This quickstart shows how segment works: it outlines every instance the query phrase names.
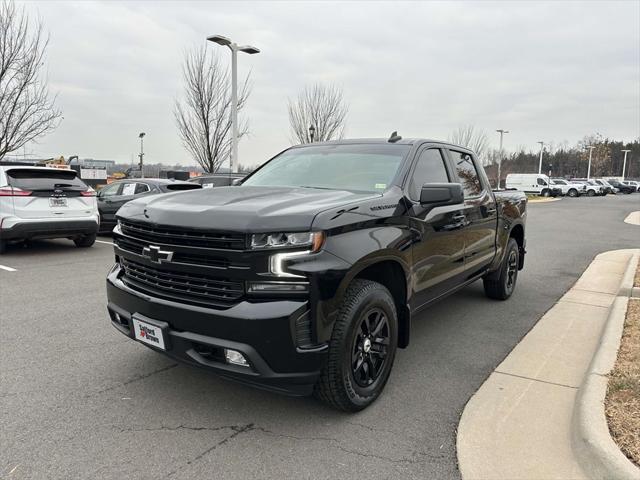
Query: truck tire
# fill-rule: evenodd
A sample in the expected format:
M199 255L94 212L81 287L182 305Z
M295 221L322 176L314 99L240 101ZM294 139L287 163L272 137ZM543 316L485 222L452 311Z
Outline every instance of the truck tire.
M517 280L519 260L519 248L515 238L510 238L508 242L504 258L502 264L499 269L486 275L483 279L485 294L490 298L500 300L506 300L511 296L515 289Z
M568 192L568 196L572 197L576 197L578 196L578 192L577 190L572 188Z
M82 248L87 248L92 246L95 242L96 238L96 234L90 234L86 235L83 235L79 237L73 239L74 242L77 247Z
M6 247L7 243L6 240L1 240L0 238L0 254L4 254L6 251Z
M398 325L396 307L392 296L384 286L376 282L356 278L348 287L334 326L329 346L328 359L314 388L314 395L320 400L337 409L349 412L360 411L375 401L381 393L389 377L395 356L398 338Z
M548 197L552 194L551 193L549 189L543 189L541 193L541 196L544 197Z

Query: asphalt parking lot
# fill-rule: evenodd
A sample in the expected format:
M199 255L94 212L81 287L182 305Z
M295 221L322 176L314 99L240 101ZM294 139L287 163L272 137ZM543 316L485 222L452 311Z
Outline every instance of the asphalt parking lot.
M146 479L235 478L459 478L455 452L456 425L467 401L496 366L536 322L574 282L598 252L639 246L640 229L622 221L631 211L640 210L640 194L572 199L529 205L526 266L519 278L517 291L507 303L486 299L479 282L431 308L415 321L410 348L399 351L389 384L381 398L371 408L354 415L336 412L311 399L289 398L230 383L199 369L178 364L124 337L111 326L105 308L104 278L114 256L109 243L97 243L92 249L78 249L65 240L35 242L30 248L13 247L0 258L0 264L16 271L0 270L0 475L4 478L125 478Z

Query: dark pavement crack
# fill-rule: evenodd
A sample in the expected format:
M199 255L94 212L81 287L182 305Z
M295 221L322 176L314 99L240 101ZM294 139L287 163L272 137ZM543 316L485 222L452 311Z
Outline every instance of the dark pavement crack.
M116 389L139 381L147 378L154 375L165 372L178 366L177 363L153 371L148 373L138 375L116 385L111 386L96 392L85 395L85 398L88 398L108 392Z
M253 429L254 425L253 423L239 426L220 427L223 428L230 428L233 432L207 449L202 452L192 459L188 461L181 467L168 473L162 478L168 478L174 475L181 469L193 464L201 459L205 456L219 447L225 444L240 434Z

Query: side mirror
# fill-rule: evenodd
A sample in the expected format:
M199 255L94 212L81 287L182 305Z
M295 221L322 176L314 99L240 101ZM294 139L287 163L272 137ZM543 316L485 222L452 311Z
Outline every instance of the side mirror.
M231 186L238 186L242 184L243 179L239 178L237 178L232 181Z
M464 195L462 185L458 183L428 183L423 186L421 190L420 201L421 205L437 206L456 205L464 202Z

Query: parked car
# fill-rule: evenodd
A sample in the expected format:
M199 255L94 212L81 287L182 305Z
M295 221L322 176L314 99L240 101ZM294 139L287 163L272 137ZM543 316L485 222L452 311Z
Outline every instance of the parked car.
M94 190L86 185L77 175L74 170L45 167L34 167L27 164L0 162L0 253L4 252L8 242L45 238L70 238L79 247L89 247L93 245L98 230L99 218Z
M596 196L605 195L605 192L602 186L597 184L592 181L584 179L572 179L569 183L576 185L584 185L585 189L585 195L590 196Z
M558 196L562 194L561 188L551 185L549 177L543 174L508 174L505 181L505 186L507 190L516 190L531 194L536 194L547 197L550 196Z
M334 408L357 412L371 404L381 393L389 377L397 348L407 348L415 315L435 301L481 278L488 297L505 301L514 293L518 272L524 266L526 195L515 191L493 192L480 162L471 150L451 144L421 139L402 140L397 134L388 140L346 140L295 146L277 155L246 178L241 185L182 193L178 196L141 198L125 204L118 213L114 237L116 262L107 277L108 308L113 326L125 335L175 359L206 368L225 377L270 390L295 395L314 394Z
M640 191L640 182L633 181L629 180L620 182L628 186L635 187L635 191L637 192Z
M634 192L635 190L633 186L622 183L615 179L607 179L608 182L616 188L622 193L626 194L630 194Z
M196 183L200 185L204 188L208 188L224 186L229 186L233 185L234 181L243 179L245 175L239 174L228 174L223 173L219 174L207 174L189 179L188 182Z
M116 220L115 215L119 208L128 202L137 198L185 190L198 189L202 188L201 185L172 179L127 179L114 182L102 188L98 193L97 197L100 216L100 232L105 233L110 232L116 226Z
M563 196L577 197L581 195L586 192L586 186L582 185L583 186L572 184L570 184L566 179L556 178L551 180L551 185L560 189Z
M594 182L602 187L603 187L605 194L615 194L619 191L615 187L605 180L603 179L593 179Z

